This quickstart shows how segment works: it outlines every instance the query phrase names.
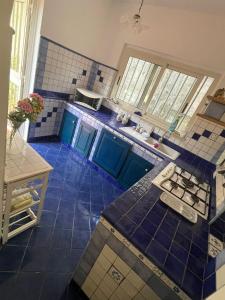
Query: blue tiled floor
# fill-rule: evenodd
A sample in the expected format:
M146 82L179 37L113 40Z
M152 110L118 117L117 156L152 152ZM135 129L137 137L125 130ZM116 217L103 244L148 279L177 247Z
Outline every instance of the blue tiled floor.
M106 206L123 192L116 185L93 168L86 160L82 159L71 150L65 146L57 142L53 143L47 143L42 143L30 144L55 168L50 176L44 209L41 221L38 227L32 228L10 240L0 251L0 299L9 300L55 300L86 299L86 298L71 280L72 273L88 241L102 210Z

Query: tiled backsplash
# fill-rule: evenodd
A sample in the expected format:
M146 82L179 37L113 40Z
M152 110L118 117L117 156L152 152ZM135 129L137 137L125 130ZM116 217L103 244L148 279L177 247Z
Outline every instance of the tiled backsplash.
M168 138L167 134L165 138L171 142L211 162L215 163L225 149L225 128L219 125L203 119L197 116L193 125L187 134L184 138L180 138L176 136L172 135ZM140 116L133 114L131 118L135 123L140 123L142 127L146 130L151 130L154 126L154 133L161 136L165 133L162 129L140 118ZM105 104L108 107L118 112L122 111L121 108L114 104L110 101L106 101Z
M64 108L64 101L58 101L54 99L45 98L44 101L44 110L39 116L36 123L31 123L30 125L29 134L29 138L33 138L47 136L58 135L63 114Z
M41 36L35 84L35 89L39 89L64 93L70 94L74 94L75 88L79 87L88 88L106 96L108 96L113 79L116 73L115 69L108 67L82 55L64 47L44 37Z
M54 114L45 121L46 113L48 114L49 106L54 107L53 102L56 101L56 107L61 106L62 109L64 104L59 104L59 94L57 94L57 100L53 100L49 99L49 92L52 92L54 99L54 93L61 93L63 101L68 99L70 94L74 94L76 88L81 87L93 90L105 96L108 96L116 71L115 69L111 68L66 48L42 36L40 43L39 55L36 74L35 89L38 93L41 89L42 95L46 90L48 95L45 101L47 105L45 110L39 119L36 125L31 125L29 137L39 137L43 135L53 135L58 133L61 116L58 115L56 124L54 124ZM223 127L198 117L192 127L184 139L178 138L172 135L169 139L169 141L188 150L189 151L209 161L216 162L218 158L225 149L225 131ZM141 122L146 129L153 127L143 120ZM155 134L162 135L163 131L159 128L155 127ZM110 107L117 111L121 109L114 105ZM134 116L133 121L138 122L139 117Z
M74 115L78 117L78 124L75 131L72 143L72 147L75 143L75 139L76 140L79 129L80 122L83 122L88 124L94 128L98 130L89 158L91 161L93 156L99 140L99 138L101 134L101 130L104 128L116 135L120 138L129 143L132 145L132 152L133 152L142 157L154 165L158 165L162 160L161 158L149 151L148 151L139 145L135 143L131 140L119 133L114 131L113 129L99 121L94 118L86 113L85 113L77 107L76 107L71 104L67 103L67 105L65 102L66 108L66 109Z
M199 156L206 159L211 161L216 162L222 152L225 148L225 129L221 126L200 118L198 116L191 130L188 133L183 145L186 149Z

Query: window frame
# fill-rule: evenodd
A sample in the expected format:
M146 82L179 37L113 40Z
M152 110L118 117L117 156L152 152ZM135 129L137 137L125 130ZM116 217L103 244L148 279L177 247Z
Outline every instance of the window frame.
M221 74L182 63L181 61L176 61L172 59L169 56L133 46L131 45L125 44L119 60L118 68L118 72L115 78L110 97L116 97L117 92L129 59L129 57L134 57L160 66L161 69L150 93L147 102L142 105L145 97L142 98L137 106L134 106L122 100L117 99L122 108L127 110L132 113L136 111L140 111L146 121L153 123L158 126L164 130L168 128L168 123L159 118L147 113L147 109L151 101L153 95L166 69L167 68L192 76L196 77L197 79L191 91L182 107L179 111L183 111L184 107L187 107L202 81L205 76L214 78L214 81L211 85L207 93L210 94L215 88L218 83ZM206 101L206 97L203 97L195 112L189 121L187 126L185 132L190 128L192 122L196 117L197 113L203 110ZM142 95L146 95L146 91L144 91ZM177 132L179 135L181 134Z

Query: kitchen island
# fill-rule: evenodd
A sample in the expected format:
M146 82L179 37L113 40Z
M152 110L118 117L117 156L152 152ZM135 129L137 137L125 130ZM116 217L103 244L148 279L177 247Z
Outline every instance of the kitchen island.
M3 219L2 224L2 243L4 244L11 238L29 228L39 223L41 217L48 181L48 177L53 168L29 145L23 140L19 133L17 133L14 138L11 145L8 138L6 153L5 178L4 179L4 198L2 202L1 208Z
M197 299L202 299L209 295L215 288L215 275L211 276L215 270L215 259L208 255L208 239L210 227L207 220L199 217L196 224L192 224L167 206L160 199L161 190L152 184L152 180L169 164L170 160L164 157L153 169L105 209L88 246L74 274L74 280L84 291L90 299ZM182 154L175 161L176 165L186 170L197 177L208 183L211 187L210 205L209 214L214 214L214 183L212 177L215 166L180 147L176 149ZM112 117L109 122L111 126L115 122ZM114 130L120 131L115 125Z

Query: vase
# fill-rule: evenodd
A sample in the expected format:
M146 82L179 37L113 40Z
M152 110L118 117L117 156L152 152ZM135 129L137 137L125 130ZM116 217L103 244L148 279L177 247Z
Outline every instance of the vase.
M9 149L13 148L12 147L13 141L16 134L19 129L23 123L24 122L17 122L13 121L15 122L11 122L11 127L9 139Z

